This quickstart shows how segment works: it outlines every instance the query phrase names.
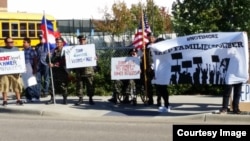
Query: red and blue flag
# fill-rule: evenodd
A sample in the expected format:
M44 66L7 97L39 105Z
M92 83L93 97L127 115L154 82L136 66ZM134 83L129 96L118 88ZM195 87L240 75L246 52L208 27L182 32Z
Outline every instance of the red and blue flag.
M42 34L44 46L45 48L50 48L48 49L52 50L56 47L55 40L55 36L53 27L53 23L49 20L46 19L44 15L41 22L41 27L40 27L42 31ZM48 46L49 44L49 47Z

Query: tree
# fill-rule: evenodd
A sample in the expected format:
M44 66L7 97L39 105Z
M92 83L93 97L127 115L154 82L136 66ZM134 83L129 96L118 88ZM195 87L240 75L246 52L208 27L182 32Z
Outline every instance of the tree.
M122 2L118 1L118 2L113 4L112 7L112 13L108 13L108 11L106 8L104 11L104 20L102 21L98 21L94 20L93 22L97 29L98 30L105 32L106 32L112 35L112 41L115 35L119 37L126 32L129 27L127 26L131 23L132 19L132 16L129 9L127 7L125 2Z
M222 31L226 32L233 31L243 31L250 32L250 0L205 0L207 1L201 0L178 0L173 4L172 9L174 30L179 36L193 34L197 33L212 32Z
M153 0L147 0L146 7L146 12L148 16L149 20L149 22L151 25L152 32L153 32L155 36L157 36L161 34L170 33L172 33L171 17L168 13L168 9L167 9L164 7L160 7L156 5L155 4Z
M147 0L147 2L145 6L142 2L138 2L138 4L132 4L130 9L128 9L125 2L121 2L119 1L113 4L112 7L112 13L108 13L108 9L104 9L103 12L104 13L103 20L99 21L94 20L93 22L96 28L101 31L106 32L112 35L113 37L116 36L120 37L122 34L130 35L128 39L132 40L131 35L133 35L138 27L138 25L141 19L141 14L142 8L146 14L148 18L149 24L155 36L162 34L168 33L172 33L172 30L171 17L168 13L168 12L167 8L156 6L153 0Z
M137 27L139 23L141 18L141 10L143 9L147 16L149 23L149 24L154 35L157 36L161 34L170 33L172 33L172 30L171 17L168 13L168 10L164 7L160 7L155 4L153 0L147 0L146 5L144 5L141 3L140 2L136 5L132 5L130 10L133 15L137 15L135 17L137 20Z

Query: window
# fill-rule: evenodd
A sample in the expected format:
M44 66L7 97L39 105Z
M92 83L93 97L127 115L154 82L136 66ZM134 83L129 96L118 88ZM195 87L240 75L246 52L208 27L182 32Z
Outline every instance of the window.
M35 37L36 36L35 27L35 23L28 23L29 35L29 37Z
M11 29L12 35L11 33L12 37L18 37L18 23L11 23Z
M9 23L7 22L2 22L2 37L8 37L9 35Z
M27 37L27 24L25 23L20 23L20 36L23 37Z
M38 36L42 34L41 27L41 23L37 23L37 34Z

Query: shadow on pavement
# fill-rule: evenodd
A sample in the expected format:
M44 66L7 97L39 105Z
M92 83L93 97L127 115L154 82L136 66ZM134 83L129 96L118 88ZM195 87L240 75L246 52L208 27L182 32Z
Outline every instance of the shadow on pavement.
M103 101L99 99L95 99L95 105L88 105L88 101L86 100L85 99L83 104L78 106L72 105L71 107L73 108L87 110L106 110L111 111L104 115L105 116L147 116L151 117L156 116L183 116L200 114L205 113L211 113L214 111L219 109L221 105L219 104L189 103L171 103L171 111L169 112L159 112L158 107L155 105L151 105L149 106L142 103L139 103L135 106L131 104L121 104L119 103L115 105L115 104ZM73 101L69 101L69 103L73 103L77 101L74 100Z

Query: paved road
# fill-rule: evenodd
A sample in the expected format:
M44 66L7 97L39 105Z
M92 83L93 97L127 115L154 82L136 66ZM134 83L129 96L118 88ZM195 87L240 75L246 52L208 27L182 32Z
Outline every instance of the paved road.
M217 96L207 96L203 95L187 96L182 95L180 96L170 96L171 110L170 112L166 113L159 112L158 107L154 106L145 106L138 98L138 105L134 106L130 104L122 104L114 105L106 100L110 97L102 96L94 96L95 105L89 105L86 96L83 104L79 106L74 106L73 102L77 101L77 97L69 97L69 104L65 105L60 104L62 100L61 96L56 96L57 104L53 105L46 105L45 102L50 98L42 98L41 102L33 103L26 103L22 106L15 105L15 100L10 98L8 102L9 103L7 107L0 106L0 112L7 113L32 114L32 115L49 116L72 117L78 118L89 117L146 117L156 119L168 120L172 119L175 121L184 119L189 120L206 122L215 121L232 122L237 123L246 122L250 123L250 115L238 115L228 114L226 115L212 114L220 109L221 105L222 98Z

